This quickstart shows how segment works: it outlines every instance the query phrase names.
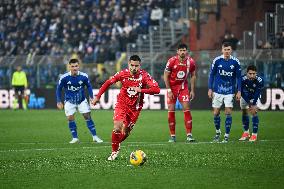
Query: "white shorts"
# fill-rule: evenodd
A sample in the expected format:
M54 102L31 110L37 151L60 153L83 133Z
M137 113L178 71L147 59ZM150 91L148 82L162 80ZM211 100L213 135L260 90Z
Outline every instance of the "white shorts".
M212 107L215 108L220 108L223 104L224 102L225 107L229 107L233 108L234 94L230 94L226 95L220 94L214 92L213 94Z
M249 108L249 104L241 97L240 102L240 108L243 109L248 109ZM260 105L260 99L258 99L256 105L258 108Z
M91 112L90 107L86 99L79 104L78 105L74 104L71 103L67 101L64 105L65 115L68 116L72 115L76 112L76 108L78 108L78 110L81 114Z

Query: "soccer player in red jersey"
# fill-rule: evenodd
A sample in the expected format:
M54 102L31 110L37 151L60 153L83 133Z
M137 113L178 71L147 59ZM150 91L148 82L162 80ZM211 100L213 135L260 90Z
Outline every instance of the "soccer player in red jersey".
M128 69L125 69L117 73L108 80L103 84L93 102L94 106L98 102L102 94L113 84L119 81L122 83L122 88L121 86L120 92L117 97L117 103L115 107L113 119L114 123L114 128L112 132L112 152L108 159L109 161L115 160L118 156L120 148L120 143L126 139L129 135L135 124L142 109L143 105L144 94L151 94L151 95L160 93L160 89L157 82L144 70L140 69L141 67L141 58L137 55L132 55L128 62Z
M182 106L184 114L184 121L187 137L185 142L193 142L196 140L192 136L192 118L190 110L190 101L195 97L195 93L194 88L195 90L196 72L196 67L195 62L189 55L188 57L187 45L183 44L179 44L177 51L177 55L170 58L167 63L164 73L164 79L167 90L168 117L168 121L170 133L171 137L170 136L169 142L176 142L175 127L176 123L175 116L175 106L177 99L178 99ZM190 84L191 90L189 92L187 79L190 74Z

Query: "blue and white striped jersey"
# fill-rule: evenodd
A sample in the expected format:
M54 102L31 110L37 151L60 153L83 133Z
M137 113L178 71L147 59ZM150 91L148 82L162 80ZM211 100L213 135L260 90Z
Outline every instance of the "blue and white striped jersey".
M90 97L93 98L93 93L91 85L87 74L79 71L77 75L72 77L71 72L64 73L60 78L58 83L56 92L57 102L62 102L61 97L62 88L64 88L65 95L64 100L69 102L73 104L80 104L86 98L84 92L85 86L87 87L88 91Z
M261 90L263 88L264 84L264 82L262 78L258 76L257 75L255 79L251 80L245 75L243 77L242 75L241 90L241 95L244 100L249 104L256 105L258 99L260 98Z
M226 95L229 94L234 94L236 91L236 82L237 80L238 91L241 91L240 85L241 83L241 70L240 63L238 59L232 56L227 60L225 60L223 55L216 57L213 61L210 72L208 83L208 88L213 90L213 92Z

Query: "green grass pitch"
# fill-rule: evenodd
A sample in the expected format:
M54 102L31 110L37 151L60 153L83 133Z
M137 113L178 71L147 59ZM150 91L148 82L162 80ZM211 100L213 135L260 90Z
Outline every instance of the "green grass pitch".
M77 113L76 115L80 144L68 144L71 139L64 113L63 111L51 110L34 110L22 111L0 110L0 188L27 188L31 189L56 188L93 188L97 189L142 188L148 189L211 188L284 188L284 119L283 112L259 112L260 121L259 134L259 141L255 143L243 142L237 142L242 132L240 112L233 112L233 122L230 140L228 144L210 143L215 132L211 111L192 111L193 121L193 135L199 142L192 144L185 143L185 130L183 124L183 115L181 111L176 112L177 126L177 143L168 143L167 111L151 111L143 110L139 119L131 135L122 145L120 156L117 161L110 162L106 160L111 151L112 111L106 111L98 110L92 111L92 116L96 124L98 134L105 142L101 144L92 143L90 134L81 115ZM148 160L142 167L134 167L129 164L128 155L135 149L141 149L147 154ZM224 117L222 117L222 131L224 131Z

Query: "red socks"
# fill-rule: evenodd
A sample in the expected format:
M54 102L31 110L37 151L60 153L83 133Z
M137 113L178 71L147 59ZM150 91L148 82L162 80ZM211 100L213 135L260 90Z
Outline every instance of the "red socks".
M125 140L125 139L129 136L124 133L123 135L121 132L121 142Z
M112 132L112 151L115 152L113 151L118 151L120 146L121 138L121 133L119 132L120 133L113 131Z
M190 110L185 110L184 113L184 122L187 135L190 134L191 134L192 130L192 118Z
M112 132L112 151L118 151L120 146L120 143L125 140L125 139L129 136L125 134L118 132L120 133L113 131Z
M175 116L175 111L168 111L168 122L170 131L170 135L173 136L175 136L175 123L176 125Z

